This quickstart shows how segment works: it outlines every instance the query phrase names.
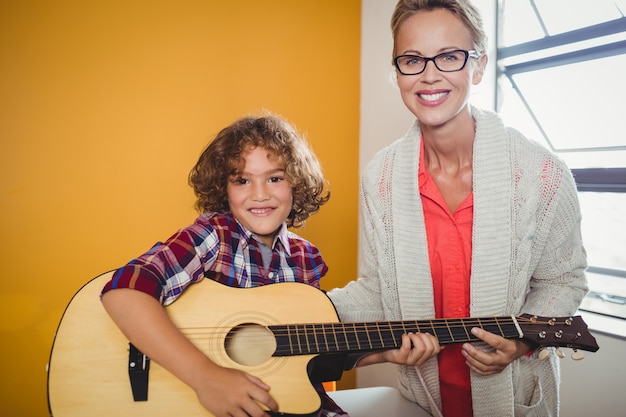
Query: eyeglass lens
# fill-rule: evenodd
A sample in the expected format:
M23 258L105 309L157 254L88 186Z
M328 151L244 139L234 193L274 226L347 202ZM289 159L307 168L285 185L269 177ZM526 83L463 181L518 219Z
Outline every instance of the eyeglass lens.
M410 74L417 74L424 71L428 61L432 61L440 71L448 72L461 70L465 65L469 55L469 51L458 50L446 52L437 55L431 58L423 57L415 55L403 55L396 57L395 61L397 66L401 73L409 75Z

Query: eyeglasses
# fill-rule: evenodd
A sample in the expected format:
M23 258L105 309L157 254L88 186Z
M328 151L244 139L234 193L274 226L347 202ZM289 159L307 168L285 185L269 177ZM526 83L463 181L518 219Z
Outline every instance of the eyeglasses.
M480 55L474 50L452 50L437 55L433 57L424 57L417 55L401 55L394 58L394 63L399 72L404 75L414 75L422 73L426 68L428 61L432 61L438 70L444 72L453 72L462 70L470 57L478 59Z

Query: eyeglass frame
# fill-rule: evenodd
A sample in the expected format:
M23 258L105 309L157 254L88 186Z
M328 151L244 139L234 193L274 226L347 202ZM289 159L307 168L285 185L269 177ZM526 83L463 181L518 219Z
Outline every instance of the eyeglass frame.
M393 62L396 68L400 74L405 75L417 75L422 73L425 71L429 61L432 61L436 69L442 72L455 72L463 70L467 64L469 58L473 58L478 59L483 54L479 54L476 50L469 50L455 49L457 50L446 51L431 57L426 57L418 55L411 54L407 54L399 55L393 58ZM443 55L449 54L456 52L463 52L465 57L464 61L461 67L457 69L453 70L444 70L440 68L437 64L436 59ZM398 61L400 59L404 57L414 57L422 59L425 61L424 67L421 71L414 73L406 73L401 70Z

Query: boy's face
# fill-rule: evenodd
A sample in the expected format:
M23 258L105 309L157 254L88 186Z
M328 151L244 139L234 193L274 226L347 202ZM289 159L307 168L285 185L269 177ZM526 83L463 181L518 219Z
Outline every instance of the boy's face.
M240 176L230 178L227 185L227 192L230 211L242 224L256 235L266 244L271 247L277 232L282 223L286 220L292 208L293 198L292 187L285 178L284 166L274 157L268 154L267 149L260 147L246 149L242 154L245 163Z

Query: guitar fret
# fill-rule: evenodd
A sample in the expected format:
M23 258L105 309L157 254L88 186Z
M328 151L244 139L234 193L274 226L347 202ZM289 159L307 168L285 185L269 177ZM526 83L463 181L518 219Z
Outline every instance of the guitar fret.
M511 317L494 317L492 318L478 318L476 319L478 323L476 327L480 327L489 332L499 335L506 338L515 338L519 337L519 333ZM472 340L478 339L472 335ZM490 322L487 324L484 322L488 320Z
M317 331L316 324L310 324L308 328L310 329L307 332L307 351L310 353L319 353L319 345L317 341L318 334ZM306 330L306 325L305 328Z
M386 348L395 346L392 340L394 336L391 334L388 322L377 322L377 326L380 337L381 345L382 348Z
M323 323L321 326L322 329L322 333L324 341L325 352L330 352L330 348L328 342L326 327L325 323L324 325Z
M299 329L301 329L297 326L294 326L296 343L297 347L296 353L302 353L302 344L300 340L300 334Z
M380 343L380 347L384 347L385 346L383 337L381 332L380 325L377 321L376 323L375 323L379 338Z
M334 346L337 351L339 351L339 342L337 336L336 326L334 323L332 326L331 324L333 338L334 342Z
M450 326L449 320L446 319L445 321L446 329L448 333L449 337L450 335L450 340L453 341L455 340L454 335Z
M502 336L506 338L519 338L520 334L519 330L513 318L511 317L504 317L497 320L500 324L503 320L506 324L502 328Z
M370 350L371 349L373 348L372 340L370 336L371 331L368 328L368 323L364 323L364 333L367 338L367 342Z
M274 326L272 330L273 330L276 341L277 347L275 354L281 356L285 355L294 354L293 350L291 334L291 326L286 325L284 326Z
M304 333L304 339L306 343L306 352L311 352L311 345L310 340L312 336L312 334L311 332L307 330L307 326L306 323L303 327Z
M346 345L348 350L359 350L358 341L355 334L354 329L354 324L346 324L346 326L344 326L344 332L346 336ZM353 330L350 330L346 327L348 326L352 327Z
M326 350L324 349L325 343L325 336L324 332L323 325L319 324L314 324L315 341L316 349L317 352L325 352Z
M394 322L389 322L391 326L391 329L394 340L394 347L398 347L401 346L402 340L402 335L406 332L404 328L403 323L399 321L392 321Z
M352 324L354 339L356 343L357 350L361 350L361 346L360 342L359 333L356 326L356 322Z
M354 326L356 333L356 338L358 345L358 349L361 351L365 350L370 349L372 345L367 328L367 323L355 323Z
M496 334L499 334L499 330L500 330L498 326L494 326L494 325L490 323L488 324L484 324L482 319L480 318L478 318L478 322L479 322L481 328L483 328L483 329Z
M394 338L392 333L388 322L378 322L379 331L381 334L381 339L383 346L383 348L387 348L391 346L395 346L395 341L393 340Z
M424 321L423 320L422 325L424 328L422 331L422 332L431 334L438 338L438 339L441 344L441 339L439 339L432 322L431 320L427 320L429 321Z
M501 327L498 319L496 319L496 325L499 331L499 334L503 335L502 327Z
M462 319L453 319L451 320L447 320L448 328L452 337L452 343L466 342L470 340L470 334L467 330L467 326L465 325L465 321Z
M479 317L480 318L477 318L478 323L478 327L479 327L485 330L496 334L500 334L500 327L493 324L494 321L492 320L488 323L484 323L484 319Z
M288 332L289 350L293 355L294 353L294 349L291 332L291 326L287 326Z
M441 344L446 344L451 342L452 338L452 336L447 326L447 324L444 326L436 326L434 325L432 320L429 320L431 328L433 329L435 335Z
M294 325L292 329L293 330L293 334L291 338L290 339L290 343L292 347L292 352L294 352L294 354L300 353L301 352L300 345L299 334L297 325Z
M348 350L350 346L349 345L349 340L346 331L345 325L342 324L341 326L342 332L344 339L345 343L344 348Z
M461 319L460 321L462 325L462 329L464 330L465 336L465 340L467 341L471 340L471 334L468 330L467 326L465 324L465 320Z

